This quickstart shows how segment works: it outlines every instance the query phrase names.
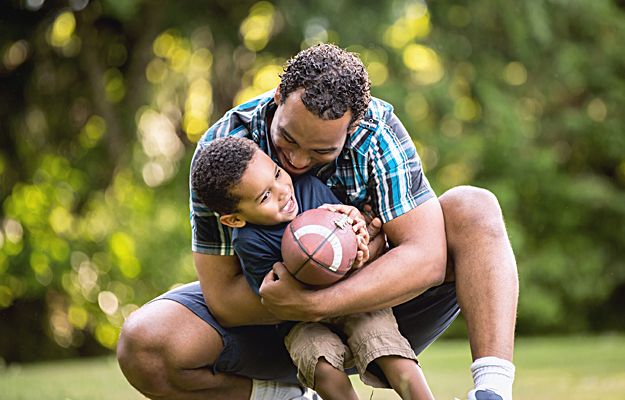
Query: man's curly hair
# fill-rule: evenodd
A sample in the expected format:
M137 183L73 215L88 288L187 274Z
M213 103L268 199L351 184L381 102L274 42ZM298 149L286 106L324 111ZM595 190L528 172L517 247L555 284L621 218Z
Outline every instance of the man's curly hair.
M301 99L307 110L325 120L334 120L342 117L350 109L352 114L350 126L364 117L370 101L370 82L368 74L362 62L354 53L350 53L332 44L320 44L302 51L286 63L279 87L281 98L280 103L283 104L291 93L300 89L304 89Z
M261 149L250 139L231 137L224 137L212 141L203 149L195 159L191 173L191 184L193 191L208 208L222 215L230 214L237 212L241 197L233 193L233 188L239 184L254 154Z

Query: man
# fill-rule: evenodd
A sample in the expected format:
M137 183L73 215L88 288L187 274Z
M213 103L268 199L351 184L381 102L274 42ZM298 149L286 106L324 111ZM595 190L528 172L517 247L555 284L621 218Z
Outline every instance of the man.
M402 333L418 354L440 335L462 308L467 324L473 359L472 369L475 385L468 398L480 400L510 400L514 369L512 359L518 288L516 265L496 198L487 191L468 187L454 188L437 199L430 188L410 138L388 104L370 97L368 75L358 58L332 45L319 45L299 53L287 66L278 88L228 112L222 119L212 126L198 143L198 150L215 138L231 135L251 138L293 177L311 173L322 179L342 202L372 211L379 219L372 220L371 233L375 234L382 221L391 249L348 279L323 290L311 291L298 284L279 262L267 276L260 290L262 300L248 287L230 243L230 230L219 223L219 216L207 209L192 195L193 252L200 284L191 284L164 295L135 312L124 325L118 346L119 364L130 383L148 397L170 399L301 399L301 390L295 384L293 368L271 325L281 320L317 321L325 318L392 307ZM385 235L377 235L371 244L372 254L379 250Z

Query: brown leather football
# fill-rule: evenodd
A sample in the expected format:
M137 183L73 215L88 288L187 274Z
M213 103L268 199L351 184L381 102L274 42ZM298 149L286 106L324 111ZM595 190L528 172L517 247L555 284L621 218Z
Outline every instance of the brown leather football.
M283 235L281 246L283 262L288 270L300 281L312 285L327 285L335 282L344 276L350 269L355 259L358 249L356 236L346 215L324 209L311 209L297 216L287 227Z

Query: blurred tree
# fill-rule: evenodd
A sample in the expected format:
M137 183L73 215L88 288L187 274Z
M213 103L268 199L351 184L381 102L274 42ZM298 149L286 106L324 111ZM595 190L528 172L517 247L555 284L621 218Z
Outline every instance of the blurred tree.
M3 214L0 233L0 330L13 334L0 336L0 354L7 362L90 354L114 348L122 322L134 309L173 286L195 280L188 221L188 167L195 140L230 107L276 86L284 61L305 47L328 41L361 54L372 78L373 94L392 103L414 140L436 193L464 183L488 188L499 197L519 263L521 286L518 333L579 332L625 329L620 306L625 296L625 155L624 116L617 111L623 103L625 18L619 4L607 0L539 1L515 4L492 0L478 3L446 0L427 4L418 0L222 1L149 2L141 0L15 0L0 3L0 200Z

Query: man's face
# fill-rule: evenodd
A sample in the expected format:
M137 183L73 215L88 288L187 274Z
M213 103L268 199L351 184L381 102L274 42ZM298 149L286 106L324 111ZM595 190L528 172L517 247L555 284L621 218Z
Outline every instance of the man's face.
M298 213L298 205L294 196L291 177L281 168L273 162L269 156L260 150L255 153L240 182L234 189L234 193L242 197L238 207L239 211L233 214L240 220L260 225L274 225L293 220Z
M324 120L307 110L301 100L302 89L290 94L284 103L280 105L280 92L276 91L275 100L278 107L272 120L270 130L271 140L276 151L279 162L290 175L300 175L315 167L331 162L340 154L346 139L351 118L351 111L346 112L341 118L334 120Z

